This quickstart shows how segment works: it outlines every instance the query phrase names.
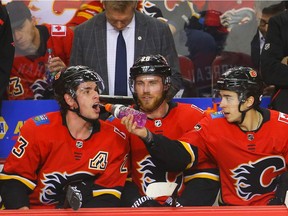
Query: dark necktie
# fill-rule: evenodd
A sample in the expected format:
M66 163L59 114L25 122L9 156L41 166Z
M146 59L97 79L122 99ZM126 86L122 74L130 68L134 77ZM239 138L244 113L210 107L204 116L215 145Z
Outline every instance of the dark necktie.
M114 94L116 95L127 96L127 63L126 46L125 41L122 34L122 31L119 31L119 34L117 39L116 56L115 78L115 89Z

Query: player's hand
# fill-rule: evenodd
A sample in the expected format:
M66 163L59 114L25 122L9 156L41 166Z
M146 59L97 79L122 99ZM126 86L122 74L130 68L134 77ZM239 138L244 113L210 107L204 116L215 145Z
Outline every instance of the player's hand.
M50 62L48 66L48 69L52 72L57 72L63 69L64 68L66 68L66 64L62 61L60 57L53 57Z
M141 138L145 138L147 135L147 131L145 127L140 128L138 127L137 126L137 122L134 122L133 119L134 118L133 115L130 115L126 116L121 119L121 123L126 126L127 131L140 137Z

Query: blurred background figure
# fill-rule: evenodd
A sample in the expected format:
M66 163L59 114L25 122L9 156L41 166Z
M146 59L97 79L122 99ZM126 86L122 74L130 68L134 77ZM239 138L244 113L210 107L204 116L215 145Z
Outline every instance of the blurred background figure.
M50 25L52 24L37 25L35 17L33 17L27 5L21 1L13 1L5 5L9 14L15 45L15 55L12 69L10 77L10 83L8 93L8 99L12 100L27 99L42 99L49 98L51 93L47 91L48 85L45 74L46 70L56 72L60 70L64 67L69 64L70 52L72 46L73 36L73 31L65 26L63 25ZM48 56L47 50L48 48L53 50L55 56L50 63L49 68L46 67Z
M185 23L184 28L187 38L186 45L188 49L188 56L194 64L194 69L195 83L198 89L197 94L199 96L209 96L211 92L211 66L216 56L220 54L224 48L226 39L228 34L227 28L222 25L220 20L221 12L213 10L209 10L198 13L194 11L188 22Z
M258 21L258 28L256 33L251 42L251 59L253 64L253 68L261 73L260 66L260 58L263 47L265 43L266 33L267 35L268 25L269 19L273 16L278 14L284 11L285 9L285 3L286 2L282 1L278 3L276 2L258 2L258 9L256 9L256 14ZM269 85L265 87L264 92L263 94L267 96L267 95L271 96L273 93L274 89L274 85Z
M1 0L0 3L0 116L1 114L1 108L2 100L8 95L5 95L6 89L9 83L10 71L11 71L14 57L15 47L14 49L13 39L10 21L6 8L2 5Z
M269 21L269 25L265 41L264 47L261 54L261 72L264 80L267 85L274 85L275 89L272 95L271 101L270 108L286 113L288 113L288 68L287 62L288 56L288 20L287 1L285 1L286 10L283 12L270 18Z
M259 5L257 9L256 10L256 16L258 20L258 28L256 33L251 42L251 57L253 64L254 70L255 68L258 72L260 68L260 55L265 42L266 34L268 29L268 25L269 19L273 16L282 12L285 10L285 5L284 1L278 2L265 2L259 1ZM264 9L263 7L264 4Z

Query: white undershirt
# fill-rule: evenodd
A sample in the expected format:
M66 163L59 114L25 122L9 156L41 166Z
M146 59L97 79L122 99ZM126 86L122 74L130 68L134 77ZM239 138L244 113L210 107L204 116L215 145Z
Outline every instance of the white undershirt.
M261 54L263 47L265 43L265 39L261 32L259 30L259 34L260 48L260 54Z
M114 28L108 21L107 23L107 59L108 79L109 91L109 95L114 95L115 77L115 72L116 52L117 39L119 32L119 31ZM128 79L129 77L130 69L132 66L134 62L134 56L135 40L134 42L135 34L135 15L132 20L128 25L122 32L126 45L127 61L127 90L128 96L132 95L129 89Z

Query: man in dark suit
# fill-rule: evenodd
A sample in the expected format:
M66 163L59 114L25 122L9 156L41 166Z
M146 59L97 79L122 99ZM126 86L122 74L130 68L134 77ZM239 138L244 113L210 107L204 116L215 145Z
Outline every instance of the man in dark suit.
M264 82L269 85L275 85L275 91L271 99L270 108L276 110L283 112L288 114L288 67L287 63L288 51L288 11L287 10L275 16L270 18L269 23L269 27L267 33L266 41L264 45L263 50L261 54L261 70Z
M285 5L283 1L282 2L268 6L263 8L263 10L258 13L259 17L258 18L259 20L258 29L256 33L251 42L251 58L253 63L254 69L258 70L259 72L260 66L260 55L262 51L263 46L265 42L266 35L268 28L268 23L270 18L275 15L285 10Z
M75 28L74 40L70 62L71 65L86 65L96 70L104 80L105 88L104 94L114 95L115 67L116 51L116 44L118 32L122 30L125 41L127 52L127 74L135 59L141 55L160 54L166 58L172 70L172 87L167 96L167 99L171 99L178 91L181 87L182 83L182 78L179 69L179 62L172 34L167 24L159 20L141 13L135 10L137 1L103 1L105 11L95 16L89 20Z

